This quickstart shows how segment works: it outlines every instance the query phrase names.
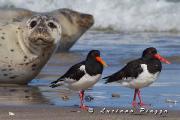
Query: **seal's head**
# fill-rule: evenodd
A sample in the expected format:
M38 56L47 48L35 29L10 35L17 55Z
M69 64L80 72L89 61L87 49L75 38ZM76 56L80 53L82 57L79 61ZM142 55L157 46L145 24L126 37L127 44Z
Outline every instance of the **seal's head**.
M49 47L53 45L55 45L57 46L61 37L61 27L57 20L55 18L44 15L37 15L32 17L27 21L26 28L24 35L26 41L23 41L26 43L27 47L34 48L45 48Z
M69 50L72 46L80 37L85 32L94 24L94 19L92 15L88 14L82 13L68 9L64 8L66 9L60 9L53 12L51 14L58 20L62 27L62 38L60 42L60 47L59 45L58 51L65 51Z
M61 9L59 10L61 14L62 14L64 18L72 24L74 25L79 29L83 31L85 30L85 31L89 28L94 24L94 19L92 15L78 12L76 11L72 11L74 10L63 8L65 9Z

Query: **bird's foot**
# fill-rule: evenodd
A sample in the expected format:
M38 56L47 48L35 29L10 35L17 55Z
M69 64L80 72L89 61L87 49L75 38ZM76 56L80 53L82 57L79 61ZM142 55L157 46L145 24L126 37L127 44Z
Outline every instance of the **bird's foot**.
M132 104L133 107L136 107L138 105L136 101L133 101Z
M138 103L140 107L150 107L152 105L150 104L146 104L142 102L140 102Z
M88 106L82 105L79 107L83 110L87 110L86 111L90 108Z

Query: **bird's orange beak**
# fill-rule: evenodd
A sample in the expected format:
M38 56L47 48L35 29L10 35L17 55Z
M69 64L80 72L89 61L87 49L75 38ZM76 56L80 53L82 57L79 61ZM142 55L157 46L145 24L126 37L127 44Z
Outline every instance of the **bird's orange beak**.
M171 62L170 62L166 59L158 54L155 54L154 57L158 59L162 62L166 63L167 64L171 64Z
M104 67L107 67L107 63L106 65L105 61L103 61L101 57L97 56L96 59L97 61L101 63Z

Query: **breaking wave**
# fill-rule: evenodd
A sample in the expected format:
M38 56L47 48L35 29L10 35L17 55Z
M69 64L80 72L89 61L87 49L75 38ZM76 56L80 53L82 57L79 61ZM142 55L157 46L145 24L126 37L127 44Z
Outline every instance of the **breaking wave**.
M92 28L103 30L105 29L121 31L171 31L171 32L175 31L180 31L180 4L179 0L95 0L40 0L0 0L0 6L3 7L17 7L29 9L35 11L41 12L53 10L59 8L69 8L88 13L94 15L95 20L95 24Z

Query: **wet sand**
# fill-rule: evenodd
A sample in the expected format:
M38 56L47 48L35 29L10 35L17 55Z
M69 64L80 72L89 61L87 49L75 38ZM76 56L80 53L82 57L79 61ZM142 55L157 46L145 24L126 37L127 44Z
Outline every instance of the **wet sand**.
M137 113L110 113L112 114L105 113L101 113L102 108L95 108L93 113L90 113L86 111L82 111L78 108L68 108L56 107L47 105L45 106L1 106L0 113L0 119L3 120L51 120L49 119L54 120L158 120L179 120L180 115L180 111L170 111L166 114L158 115L153 114ZM10 113L12 115L9 115L9 111Z

